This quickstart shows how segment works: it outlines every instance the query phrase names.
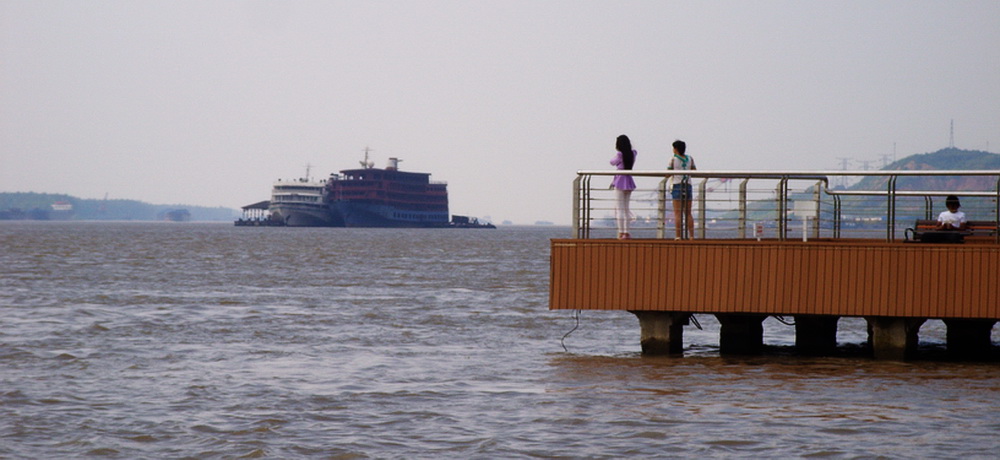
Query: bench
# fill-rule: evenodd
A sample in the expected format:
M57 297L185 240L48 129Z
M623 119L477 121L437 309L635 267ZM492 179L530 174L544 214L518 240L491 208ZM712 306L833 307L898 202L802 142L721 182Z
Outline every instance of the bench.
M996 237L997 233L997 222L993 221L969 221L966 229L961 231L955 230L937 230L937 220L916 220L913 228L907 228L904 234L906 237L906 241L933 243L962 243L966 237Z

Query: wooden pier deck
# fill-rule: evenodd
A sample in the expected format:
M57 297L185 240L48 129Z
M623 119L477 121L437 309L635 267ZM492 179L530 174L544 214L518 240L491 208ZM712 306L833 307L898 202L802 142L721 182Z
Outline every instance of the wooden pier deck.
M913 351L916 331L908 331L928 319L942 319L966 337L953 339L989 344L991 327L1000 317L1000 244L911 244L876 240L772 241L738 240L649 240L559 239L551 241L550 309L622 310L636 313L650 329L658 322L683 323L691 313L718 314L726 335L727 325L750 322L746 327L757 328L768 315L794 316L803 336L800 346L817 351L835 346L836 319L845 316L867 317L880 334L883 329L901 329L903 337L886 337L892 343L876 344L880 355L895 358ZM679 332L672 337L668 334L648 334L644 351L654 353L679 347ZM760 345L760 336L734 341L724 352L756 351ZM816 327L805 326L811 321Z
M721 324L720 351L725 354L753 354L762 350L762 321L769 316L794 317L797 349L805 354L829 354L836 350L837 321L842 317L864 317L869 325L869 343L876 359L905 359L915 353L920 325L929 319L942 319L947 327L947 348L956 357L982 357L992 352L992 328L1000 318L1000 235L986 227L985 236L968 237L963 244L906 243L897 238L901 196L923 197L928 204L917 219L927 219L931 212L931 198L945 192L895 192L893 178L886 193L886 237L881 239L843 237L843 196L835 196L834 213L823 224L821 192L834 194L817 185L807 207L815 209L802 225L803 240L789 238L795 231L788 181L797 179L826 182L818 173L781 175L776 207L771 238L747 238L749 204L745 187L741 184L737 238L705 238L705 186L694 199L703 211L696 221L701 239L672 240L673 231L660 224L653 236L622 240L591 237L602 230L591 226L594 211L601 206L589 184L593 172L581 172L574 186L574 233L577 238L551 240L550 309L628 311L639 317L640 341L644 354L677 353L683 351L683 329L692 314L714 314ZM995 188L972 196L985 197L992 215L1000 214L1000 193ZM665 192L661 185L657 221L665 221ZM1000 170L978 173L1000 178ZM704 185L713 172L702 172ZM714 173L728 178L736 173ZM760 176L775 180L774 173Z
M964 245L886 243L882 241L851 240L798 242L794 241L673 240L572 240L551 240L551 309L678 311L705 313L744 313L778 315L892 316L900 317L1000 319L1000 245Z

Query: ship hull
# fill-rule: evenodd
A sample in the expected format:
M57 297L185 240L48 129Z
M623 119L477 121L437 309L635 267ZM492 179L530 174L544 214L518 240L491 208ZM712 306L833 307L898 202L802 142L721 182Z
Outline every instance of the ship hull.
M389 205L370 203L362 203L346 201L330 202L328 208L308 205L289 205L271 206L271 213L288 227L349 227L372 228L444 228L450 226L447 213L425 212L399 209Z
M331 212L329 208L323 206L296 204L284 204L270 207L271 213L283 222L285 226L294 227L344 227L344 221L337 215Z
M441 228L449 226L448 213L406 210L383 204L350 201L344 200L330 203L331 214L341 215L345 226L350 227L400 228Z

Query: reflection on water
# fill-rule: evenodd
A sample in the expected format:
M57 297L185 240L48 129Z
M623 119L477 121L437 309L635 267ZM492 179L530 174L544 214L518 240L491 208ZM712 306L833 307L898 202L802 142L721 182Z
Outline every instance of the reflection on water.
M772 353L765 357L723 358L718 355L718 325L711 316L698 316L704 330L685 329L685 357L641 357L636 318L626 313L585 311L563 350L559 340L575 325L572 312L548 312L548 239L570 234L560 228L503 228L492 231L246 228L201 224L18 222L0 224L0 458L112 457L267 458L501 458L737 457L994 457L1000 421L1000 367L995 363L875 362L845 346L843 358L799 358L789 352L794 330L772 319L765 321L765 340ZM866 337L863 320L844 318L837 338L857 350ZM921 330L922 349L932 355L944 343L944 326L930 321Z

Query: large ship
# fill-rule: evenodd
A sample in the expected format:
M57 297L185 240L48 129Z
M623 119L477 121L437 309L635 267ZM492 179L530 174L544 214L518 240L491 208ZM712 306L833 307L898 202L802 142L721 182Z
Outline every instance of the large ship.
M430 181L430 173L399 171L400 158L390 158L385 168L375 168L366 151L360 168L342 170L321 181L309 180L308 168L306 178L275 183L268 209L272 219L289 226L443 228L495 228L491 223L480 223L477 219L464 216L455 216L449 221L447 183Z
M347 227L447 227L449 223L447 184L443 182L431 182L429 173L405 172L399 170L399 158L390 158L385 169L376 168L370 160L366 159L361 162L362 168L343 170L338 174L333 174L327 182L327 199L331 213L341 218Z

